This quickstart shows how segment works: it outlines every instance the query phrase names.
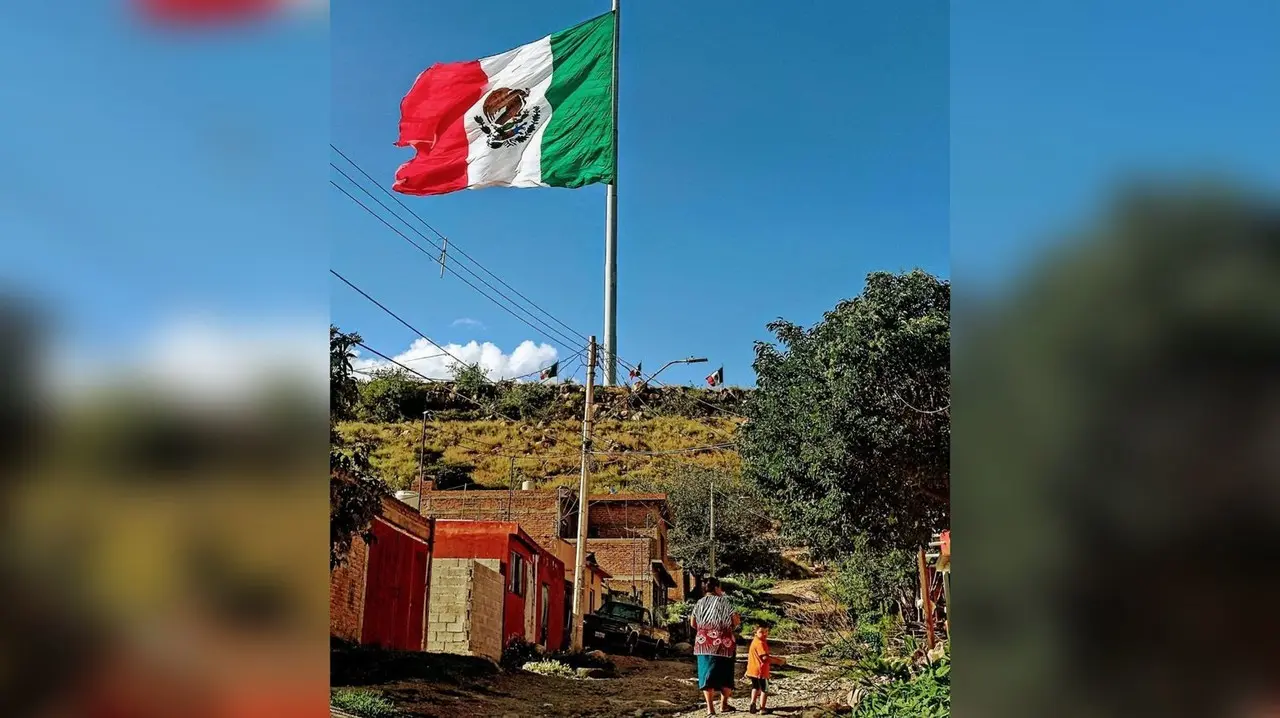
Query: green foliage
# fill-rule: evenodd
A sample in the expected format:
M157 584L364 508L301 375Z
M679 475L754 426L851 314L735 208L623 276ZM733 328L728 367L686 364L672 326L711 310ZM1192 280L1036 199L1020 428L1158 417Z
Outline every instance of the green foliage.
M375 371L370 379L361 383L359 390L359 416L363 421L378 422L394 422L416 417L420 420L426 403L426 391L427 385L402 369L396 368Z
M503 386L500 392L497 406L498 412L504 416L526 420L545 418L555 398L555 388L536 382L517 382L512 384Z
M717 572L758 573L776 570L780 566L779 552L771 521L765 513L767 505L739 475L683 463L670 465L658 479L648 482L635 482L632 490L665 492L675 522L669 532L671 555L691 572L703 576L709 566L710 528L708 507L714 491L716 524L715 540Z
M352 542L358 534L371 541L371 523L381 512L381 500L388 492L386 484L378 479L372 471L369 445L359 441L348 442L336 429L333 420L352 414L357 394L351 360L355 357L351 347L362 340L358 335L344 334L331 324L330 331L331 414L330 431L330 516L331 539L330 566L331 570L343 564L348 556Z
M344 689L338 689L331 692L331 701L332 705L342 710L364 718L389 718L398 714L393 703L375 692L366 690Z
M598 657L591 651L562 651L550 654L548 658L566 665L574 669L588 669L595 668L613 672L616 668L615 663L606 657Z
M389 493L385 483L371 473L367 446L362 444L344 445L340 435L331 429L330 466L330 516L331 539L330 568L335 568L345 563L355 536L359 535L368 541L372 541L371 524L374 518L381 514L381 499Z
M551 659L545 659L525 663L521 666L522 670L534 673L540 675L573 679L578 677L577 671L573 668L557 660Z
M732 584L736 589L751 591L758 593L772 588L776 585L776 581L773 577L765 575L750 574L742 576L731 576L723 578L722 581L726 581Z
M342 333L337 326L330 324L330 409L332 421L344 421L354 418L359 397L358 387L352 367L351 362L355 357L353 347L363 340L357 333Z
M784 640L798 636L801 631L801 624L795 620L787 617L783 617L771 626L770 638Z
M769 325L779 344L757 343L755 365L758 387L745 406L750 421L743 428L741 443L745 477L776 503L786 532L821 558L835 557L851 548L852 537L865 536L873 545L910 546L925 541L932 530L948 524L949 508L950 283L918 270L903 274L879 272L868 275L862 295L840 303L809 330L781 319Z
M667 625L687 622L692 612L693 604L687 601L678 601L667 604L659 609L659 620L662 624Z
M531 662L542 659L542 653L539 646L517 636L510 639L506 644L500 659L500 665L509 670L518 669Z
M910 551L875 547L862 537L855 537L851 552L840 560L836 570L827 582L834 597L860 619L867 618L874 620L877 616L892 612L901 600L911 600L918 580L915 556Z
M473 465L465 463L448 461L439 461L428 465L424 470L426 476L435 480L437 489L442 490L457 490L474 485L473 476L475 469Z
M938 662L927 666L915 675L905 674L895 666L888 675L895 678L888 683L870 688L859 703L854 713L855 718L900 718L908 715L914 718L950 718L950 662L947 657Z
M487 396L487 390L490 384L486 373L479 363L466 364L454 363L451 368L454 374L453 386L458 393L477 401L483 401Z

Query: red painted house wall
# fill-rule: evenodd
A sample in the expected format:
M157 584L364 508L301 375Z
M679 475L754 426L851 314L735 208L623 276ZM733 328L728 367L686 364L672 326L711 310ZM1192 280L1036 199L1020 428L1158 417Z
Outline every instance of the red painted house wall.
M565 648L564 622L566 597L564 593L565 569L563 562L551 552L544 550L539 553L538 559L537 612L535 618L535 629L540 643L553 650ZM547 621L544 635L542 618L544 609L542 599L542 588L545 584L548 589Z
M465 558L497 560L504 578L503 637L506 642L514 636L535 643L542 643L554 649L563 645L564 565L558 558L542 548L514 522L447 520L437 520L434 558ZM525 561L525 596L513 592L511 555L514 551ZM549 620L546 635L542 635L541 626L542 599L541 590L543 583L548 585ZM533 610L532 631L526 630L526 609L531 606Z

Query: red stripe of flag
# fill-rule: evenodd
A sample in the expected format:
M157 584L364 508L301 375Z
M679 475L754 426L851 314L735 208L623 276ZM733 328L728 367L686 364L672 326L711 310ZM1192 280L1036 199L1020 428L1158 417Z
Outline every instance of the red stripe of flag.
M414 147L416 155L398 169L393 190L413 195L435 195L463 189L467 186L467 163L468 143L465 131L465 113L479 101L488 79L478 60L459 63L436 64L421 74L401 103L400 137L396 145Z
M180 24L200 24L214 22L238 21L262 17L281 8L283 4L282 0L133 0L134 7L149 20L165 23Z

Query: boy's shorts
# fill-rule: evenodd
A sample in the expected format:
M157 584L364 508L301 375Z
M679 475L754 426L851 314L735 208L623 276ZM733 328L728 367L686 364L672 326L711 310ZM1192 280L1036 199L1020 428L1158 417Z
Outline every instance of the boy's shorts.
M752 688L767 693L767 689L768 679L762 678L750 677Z

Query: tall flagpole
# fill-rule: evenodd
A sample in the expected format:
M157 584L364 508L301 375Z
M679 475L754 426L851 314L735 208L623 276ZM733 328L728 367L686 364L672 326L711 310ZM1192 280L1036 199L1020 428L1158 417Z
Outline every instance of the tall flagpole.
M604 386L616 386L617 352L616 302L617 298L617 188L618 172L617 161L618 129L618 67L620 36L620 19L619 0L612 0L614 32L612 78L612 96L614 181L607 186L606 207L605 290L604 356Z

